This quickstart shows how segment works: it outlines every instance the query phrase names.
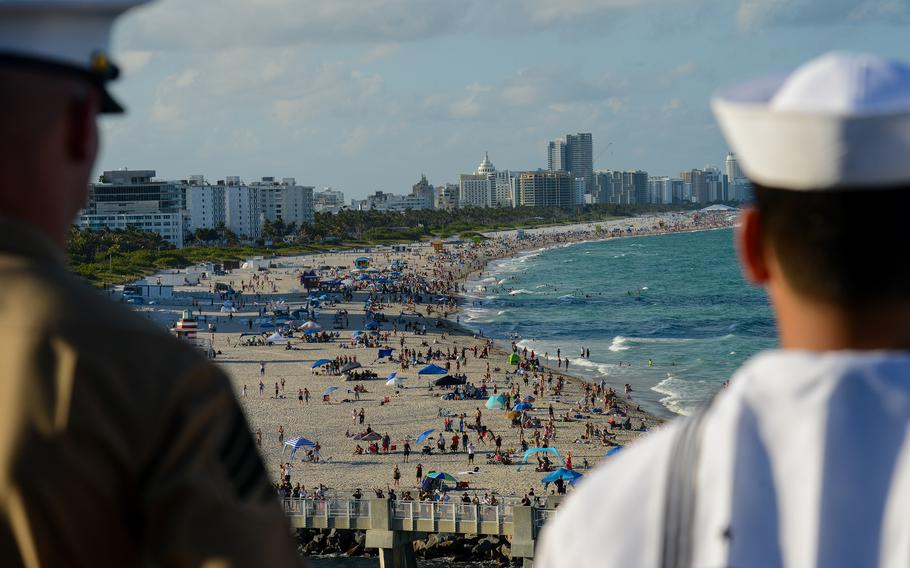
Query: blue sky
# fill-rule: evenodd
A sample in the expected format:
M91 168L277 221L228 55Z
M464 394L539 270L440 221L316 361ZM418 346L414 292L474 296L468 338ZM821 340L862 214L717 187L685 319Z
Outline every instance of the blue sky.
M161 0L127 14L115 30L113 51L126 72L114 91L130 110L127 116L103 119L104 146L97 169L153 168L164 178L183 178L200 172L213 181L234 174L250 180L263 176L296 177L300 183L343 190L348 197L362 197L374 191L407 192L423 172L432 183L457 182L458 174L472 171L487 150L496 168L522 170L546 166L546 142L569 132L591 131L594 138L595 168L644 169L653 175L675 175L682 169L721 164L727 149L708 109L710 94L719 88L761 74L788 70L814 56L833 49L856 50L909 59L910 0L329 0Z

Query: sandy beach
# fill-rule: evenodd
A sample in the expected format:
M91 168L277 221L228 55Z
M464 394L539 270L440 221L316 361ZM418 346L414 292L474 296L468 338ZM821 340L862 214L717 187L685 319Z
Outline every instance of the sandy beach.
M440 253L429 242L403 247L276 258L267 270L234 270L175 290L175 298L164 304L136 306L143 314L170 329L186 308L202 317L200 338L211 340L216 362L230 376L255 436L261 434L261 451L273 480L279 481L281 465L290 462L291 483L304 485L310 492L319 484L340 492L394 486L393 469L400 468L399 494L409 489L416 498L416 469L443 471L468 484L469 490L519 496L532 488L541 495L543 473L535 471L536 459L520 468L522 430L527 444L534 447L534 432L555 434L547 445L557 448L564 459L570 452L573 467L581 473L600 462L611 448L632 443L642 434L640 427L653 431L661 421L638 409L634 397L627 399L620 385L605 385L616 389L615 403L585 388L591 384L564 374L555 360L541 361L547 368L520 377L506 359L512 350L508 339L498 337L495 344L460 326L455 297L464 292L463 281L491 260L529 250L594 239L730 226L730 215L666 214L573 226L526 230L520 240L516 232L491 233L485 244L448 243ZM338 337L321 343L304 343L301 331L293 332L289 350L284 342L255 345L280 329L289 316L273 317L268 308L299 310L308 300L299 278L304 270L318 270L322 279L354 277L345 299L339 292L326 295L339 301L321 301L313 321ZM444 400L449 389L427 387L437 376L418 376L418 371L428 363L451 367L451 374L462 374L476 387L486 386L488 395L511 392L518 398L534 397L533 408L523 417L540 427L521 429L501 409L487 409L486 399ZM362 366L353 373L374 372L379 380L350 380L327 372L328 367L310 368L319 359L355 361ZM460 442L458 452L448 451L456 432L444 432L444 414L455 416L450 427L457 432L460 414L477 453L471 468ZM319 443L320 463L302 462L303 448L291 462L289 449L282 442L300 436ZM357 446L367 449L370 443L349 437L369 429L392 440L390 453L354 454ZM352 331L363 330L367 320L366 302L373 297L373 313L383 314L379 334L363 334L374 346L352 341ZM215 284L230 286L242 295L235 298L237 312L226 314ZM510 457L513 465L487 464L496 449L494 438L500 435L502 454ZM369 257L374 273L351 273L357 257ZM478 408L483 427L493 434L481 439L473 428ZM397 286L375 283L389 274L394 260ZM635 430L611 429L609 419L620 422L628 418ZM403 387L386 386L386 378L396 371ZM378 359L378 347L395 348L392 358ZM436 431L420 445L413 440L430 428ZM407 464L402 449L407 438L412 449ZM422 302L404 302L419 289ZM438 452L437 440L444 435L446 452ZM338 387L325 403L322 394L331 387ZM309 392L309 402L298 400L303 388ZM566 346L565 352L577 356L577 346ZM426 444L432 447L432 455L420 454ZM602 442L604 430L610 439L607 446ZM354 385L361 385L366 392L355 392ZM308 318L292 319L298 326ZM518 353L526 361L531 354Z

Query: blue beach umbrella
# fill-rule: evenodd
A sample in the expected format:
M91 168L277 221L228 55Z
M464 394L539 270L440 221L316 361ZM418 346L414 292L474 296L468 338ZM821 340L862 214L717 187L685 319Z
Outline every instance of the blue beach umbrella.
M535 447L533 448L529 448L524 454L523 459L523 463L528 463L528 458L532 455L536 453L544 453L553 455L561 460L561 457L557 449L552 447L542 448L544 447Z
M444 375L449 374L447 370L441 367L434 364L430 364L419 371L418 375Z
M326 359L320 359L316 361L311 365L311 369L313 369L332 363L332 360Z
M312 336L312 335L320 333L322 331L319 329L311 329L304 332L305 337L306 336Z
M521 402L521 403L515 405L512 409L514 411L523 411L532 409L534 407L529 403L525 402Z
M429 429L418 436L415 442L415 445L419 444L428 438L431 434L435 432L435 429Z
M378 322L372 321L374 322L368 322L364 327L369 330L378 329L380 328L380 324Z
M550 447L542 448L544 447L533 447L535 448L530 448L525 452L521 463L517 466L516 471L521 471L522 465L527 464L530 456L536 453L543 453L552 455L561 461L562 459L557 449Z
M390 381L393 380L397 377L397 372L392 372L386 379Z
M303 437L298 437L288 440L284 444L285 446L289 446L295 449L301 447L315 447L315 443Z
M606 454L607 458L614 455L623 449L624 445L623 447L621 444L610 449Z
M330 395L337 390L338 390L338 387L332 386L325 390L324 395Z
M582 474L572 470L561 467L546 476L542 479L542 483L552 483L559 479L572 483L577 479L582 477Z
M380 359L388 357L392 357L393 352L395 348L382 348L378 350L378 356L376 356Z

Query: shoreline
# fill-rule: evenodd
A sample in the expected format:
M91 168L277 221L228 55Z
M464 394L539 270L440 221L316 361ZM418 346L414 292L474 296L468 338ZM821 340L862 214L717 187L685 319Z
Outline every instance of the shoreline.
M620 239L643 237L655 237L673 234L694 233L729 229L737 227L736 222L723 226L703 227L670 231L664 231L579 240L549 245L538 248L522 249L508 255L489 258L481 269L472 272L463 278L462 283L465 286L474 281L479 282L490 264L494 262L538 254L561 248L567 248L584 244L604 242ZM560 368L554 368L548 363L554 359L550 358L543 362L543 366L548 370L558 373L570 380L578 381L583 384L594 384L599 382L596 376L588 376L565 372ZM653 418L658 424L674 419L683 415L658 402L660 409L663 413L641 409L645 414ZM486 336L494 340L502 353L508 355L510 351L507 346L514 339L506 337ZM469 333L481 333L483 329L473 329L467 324L458 324ZM459 297L465 301L477 299L463 292ZM464 307L460 303L458 313L464 314ZM515 341L520 342L528 338L520 337ZM607 379L608 384L613 382Z
M320 442L325 463L291 463L291 480L311 490L320 483L336 491L384 489L393 482L392 467L401 469L401 490L415 491L414 463L451 474L469 483L471 496L488 492L519 497L531 487L539 491L542 474L534 471L534 461L524 468L485 462L492 449L476 439L478 472L468 471L466 455L460 451L422 455L415 445L409 461L403 461L402 441L434 428L434 442L443 430L440 409L470 418L476 407L482 409L485 426L503 438L503 450L520 457L519 431L500 412L484 408L485 400L443 400L444 391L427 388L427 379L417 377L414 366L375 358L376 349L353 344L348 337L366 321L363 300L370 294L362 282L352 299L321 307L317 322L326 330L338 331L341 338L325 343L304 343L295 336L292 347L244 344L252 337L272 332L252 328L270 317L262 315L268 301L285 300L292 310L306 300L297 280L301 270L326 266L338 276L350 271L351 261L364 252L343 251L272 258L273 268L264 271L240 270L202 282L204 287L178 287L176 301L141 309L146 316L170 328L182 309L193 308L217 329L200 335L210 340L218 355L215 361L230 376L253 433L262 436L260 449L272 479L279 479L279 465L288 463L290 453L282 443L299 435ZM681 230L654 231L660 221L691 219L691 215L667 214L588 224L589 230L560 231L553 227L542 228L518 245L505 236L477 246L446 245L446 254L438 255L427 242L411 245L401 252L378 246L367 253L375 266L388 266L394 259L408 265L402 276L439 290L448 290L447 297L464 294L471 276L486 269L490 262L540 249L608 239L594 233L593 226L636 227L635 236L670 234ZM510 351L507 338L481 338L460 320L464 306L417 304L428 316L418 315L391 295L375 293L383 301L385 345L398 349L442 352L438 364L448 361L455 370L456 360L444 354L461 351L460 371L479 387L488 364L492 376L487 388L507 392L510 386L529 394L533 385L522 384L505 360ZM583 464L597 465L609 447L583 437L588 428L609 433L617 446L633 442L641 432L614 429L607 424L608 415L586 412L576 404L592 381L549 367L542 372L565 378L566 386L562 395L543 394L531 415L545 421L547 407L553 405L555 416L572 416L568 421L557 420L554 444L563 456L570 451L576 468L586 474ZM314 372L310 367L316 359L352 358L383 379L344 382L342 377ZM356 455L351 452L358 443L345 434L360 432L369 425L379 434L389 433L396 450L386 453ZM235 314L221 313L211 291L216 283L244 288L245 302ZM636 402L616 396L617 405L633 424L657 428L665 419L636 409ZM393 371L404 377L407 388L395 389L384 385L384 378ZM333 311L346 310L351 324L333 330ZM424 336L394 324L399 321L428 327ZM318 401L327 387L339 388L328 405ZM353 410L367 409L365 422L350 418ZM296 395L307 387L312 398L306 405ZM356 384L363 384L368 391L357 397L351 389ZM431 292L429 301L443 292Z

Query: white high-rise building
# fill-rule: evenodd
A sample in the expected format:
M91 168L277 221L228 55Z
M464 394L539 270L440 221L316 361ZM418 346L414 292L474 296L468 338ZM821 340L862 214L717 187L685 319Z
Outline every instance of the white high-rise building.
M548 147L548 167L549 171L567 170L566 159L566 142L562 138L549 142Z
M192 232L201 229L214 229L225 224L225 191L223 185L212 185L207 183L199 176L191 176L189 183L186 187L186 198L188 218L188 230Z
M575 205L582 205L585 203L586 185L586 180L581 177L575 178Z
M255 239L260 236L263 217L260 199L259 188L240 184L238 179L231 179L232 183L225 185L225 225L227 229L241 237Z
M297 185L295 178L284 178L279 182L272 177L264 177L258 182L253 182L250 186L258 188L261 211L264 219L273 222L280 219L287 225L293 224L297 226L312 223L314 219L313 200L313 187Z
M447 183L443 186L436 186L436 203L435 208L438 209L447 210L451 211L459 208L459 185Z
M322 190L314 192L313 197L313 204L314 212L323 212L336 213L342 209L345 205L344 192L327 187Z
M751 199L752 189L751 183L744 174L739 165L738 160L732 152L727 154L725 161L725 172L727 176L728 186L728 194L727 198L734 201L747 201Z
M669 204L681 199L682 189L682 180L671 178L667 176L660 176L649 178L649 185L650 203ZM673 198L675 193L678 195L678 199Z
M460 177L460 192L459 199L461 207L491 207L491 196L490 181L487 175L471 174L462 174Z
M493 204L493 185L489 175L495 173L495 168L490 161L487 153L473 174L462 174L460 177L460 203L462 207L491 207Z
M486 152L484 158L479 165L474 174L461 174L460 179L460 203L462 207L470 206L481 207L511 207L515 205L512 175L508 170L497 171Z
M734 153L729 152L725 159L725 171L729 183L732 184L735 180L745 178L736 158Z
M513 207L512 177L511 172L504 170L491 174L492 178L493 192L492 201L494 206L499 207Z

